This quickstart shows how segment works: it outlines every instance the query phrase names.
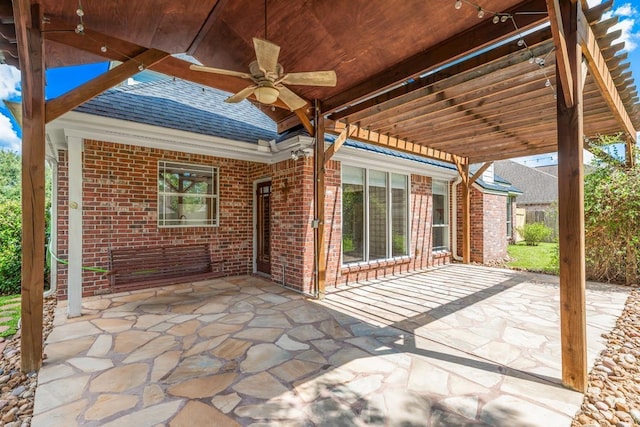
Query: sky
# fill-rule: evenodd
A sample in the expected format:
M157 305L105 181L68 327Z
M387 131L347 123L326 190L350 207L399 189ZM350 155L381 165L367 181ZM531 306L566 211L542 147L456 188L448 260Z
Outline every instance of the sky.
M613 13L620 17L620 21L612 30L622 29L621 39L626 43L625 49L628 53L632 72L637 86L640 90L640 0L614 0ZM45 91L47 99L54 98L106 71L108 67L107 63L51 69L46 72L46 86ZM20 152L21 138L21 133L19 127L5 107L4 103L0 103L0 149L7 149ZM0 100L20 101L20 72L14 67L0 63ZM536 166L556 163L558 157L554 154L529 158L522 158L517 160L529 166ZM589 0L590 7L598 4L602 0Z

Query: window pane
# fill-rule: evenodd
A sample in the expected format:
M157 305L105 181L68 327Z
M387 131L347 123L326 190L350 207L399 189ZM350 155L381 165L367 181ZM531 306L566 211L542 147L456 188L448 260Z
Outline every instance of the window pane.
M432 247L434 251L448 249L449 245L449 226L448 228L449 218L448 191L448 185L446 182L438 181L433 181L432 186L432 202L433 206L432 219Z
M447 249L447 239L446 239L448 231L448 227L433 227L433 249L434 251Z
M218 189L217 177L218 169L214 167L190 165L160 161L158 165L158 225L163 226L190 226L217 225L218 207L217 193Z
M387 173L378 171L370 170L369 175L369 261L374 260L387 258Z
M211 213L216 211L216 206L217 200L211 198L192 196L181 196L167 195L161 199L160 214L160 218L164 225L212 225L216 223L212 220Z
M392 186L392 256L404 256L408 255L408 213L407 209L408 195L408 180L406 175L391 174Z
M361 168L343 166L342 216L342 239L343 261L345 263L364 261L364 170Z

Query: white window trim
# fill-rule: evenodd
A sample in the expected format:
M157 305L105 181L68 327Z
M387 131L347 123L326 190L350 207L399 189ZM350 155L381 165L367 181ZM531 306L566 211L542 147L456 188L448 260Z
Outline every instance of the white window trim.
M219 167L201 164L195 164L179 162L168 160L158 160L157 164L156 177L159 177L161 168L161 164L168 164L184 166L186 168L206 168L211 169L212 175L214 173L216 186L215 187L215 195L199 195L197 196L209 198L216 201L215 206L215 219L214 223L208 224L195 223L187 224L161 224L160 213L161 206L160 199L165 196L174 196L179 195L179 193L161 192L159 186L159 181L157 184L157 219L156 221L158 228L165 229L188 228L192 228L196 227L201 228L207 228L218 227L220 222L220 196L219 192L220 178L220 172Z
M341 267L345 268L353 266L366 266L380 262L402 260L407 260L411 259L411 235L412 227L411 204L411 184L412 186L411 174L398 170L388 169L384 169L377 167L371 167L348 162L341 162L340 175L341 179L340 191L342 195L342 168L345 166L355 167L364 169L364 198L363 202L364 208L364 256L365 260L345 263L343 259L342 240L342 225L341 223L340 244L340 261ZM392 243L391 220L392 216L391 201L391 174L401 175L407 177L407 207L406 211L407 227L407 255L397 256L390 256L383 259L369 260L369 193L368 186L370 168L387 174L387 253L391 255L393 250ZM340 209L341 219L343 210L342 202L343 198L341 197Z
M437 254L450 252L451 248L451 225L450 216L451 212L450 199L451 196L449 182L442 180L432 179L432 212L433 210L433 195L436 194L433 190L433 183L437 182L443 184L445 189L444 194L445 197L444 204L446 208L445 215L444 214L445 224L434 224L433 219L433 211L432 216L431 224L432 230L435 228L446 228L447 232L445 233L445 237L446 243L444 247L437 248L433 247L433 236L432 239L432 253Z

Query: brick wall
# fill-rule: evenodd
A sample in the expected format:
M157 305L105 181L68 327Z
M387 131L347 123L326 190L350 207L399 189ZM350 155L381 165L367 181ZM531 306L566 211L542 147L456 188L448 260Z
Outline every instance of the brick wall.
M271 179L271 274L274 281L308 292L312 290L314 272L313 217L313 158L288 160L272 165L88 140L84 144L83 163L83 265L108 269L110 249L201 243L209 244L213 261L224 261L223 273L227 275L251 274L253 270L253 184L258 180ZM328 287L449 262L449 254L432 255L431 218L432 213L431 178L418 175L411 175L411 231L410 256L399 260L374 262L365 266L342 268L341 259L341 171L339 162L332 161L327 164L325 206L325 234L328 247L326 283ZM218 227L161 228L157 227L157 166L159 159L197 165L202 164L220 167L220 219ZM68 255L68 155L62 150L59 158L58 181L58 255L65 260ZM87 296L111 292L108 276L100 272L83 271L83 295ZM63 300L67 295L67 268L60 264L58 271L58 294Z
M302 158L298 160L287 160L274 165L267 165L254 163L250 165L249 177L251 182L259 179L270 178L272 182L271 205L272 212L271 223L271 273L273 281L307 292L311 291L313 283L313 260L314 256L313 241L313 231L311 224L313 217L313 158Z
M248 177L249 162L133 146L86 140L83 155L83 265L108 269L108 249L184 244L204 243L209 244L213 261L224 261L223 272L228 275L249 274L252 270L252 184ZM159 159L197 165L202 164L220 167L220 226L213 227L157 228L157 166ZM59 168L58 252L61 258L66 259L68 250L68 166L66 153L61 152ZM102 273L83 271L83 295L92 295L111 292L108 277ZM61 298L67 298L67 270L62 265L58 272L58 293Z
M506 217L506 210L507 196L484 193L472 187L470 204L471 230L471 262L484 263L505 258L507 254ZM458 255L462 257L462 188L460 184L457 189L457 248Z

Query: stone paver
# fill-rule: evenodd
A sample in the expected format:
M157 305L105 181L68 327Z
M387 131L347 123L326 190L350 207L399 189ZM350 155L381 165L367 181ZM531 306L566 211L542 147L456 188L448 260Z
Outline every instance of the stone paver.
M156 425L197 427L201 425L248 426L354 425L415 426L494 426L567 427L583 396L560 387L560 357L557 279L497 269L456 265L415 273L330 290L323 302L311 301L259 277L241 276L92 298L83 301L84 317L65 319L65 302L60 302L54 328L45 346L47 358L39 376L32 426L99 426ZM599 335L611 329L626 299L627 291L607 292L607 285L587 289L589 352L590 364L604 342Z

